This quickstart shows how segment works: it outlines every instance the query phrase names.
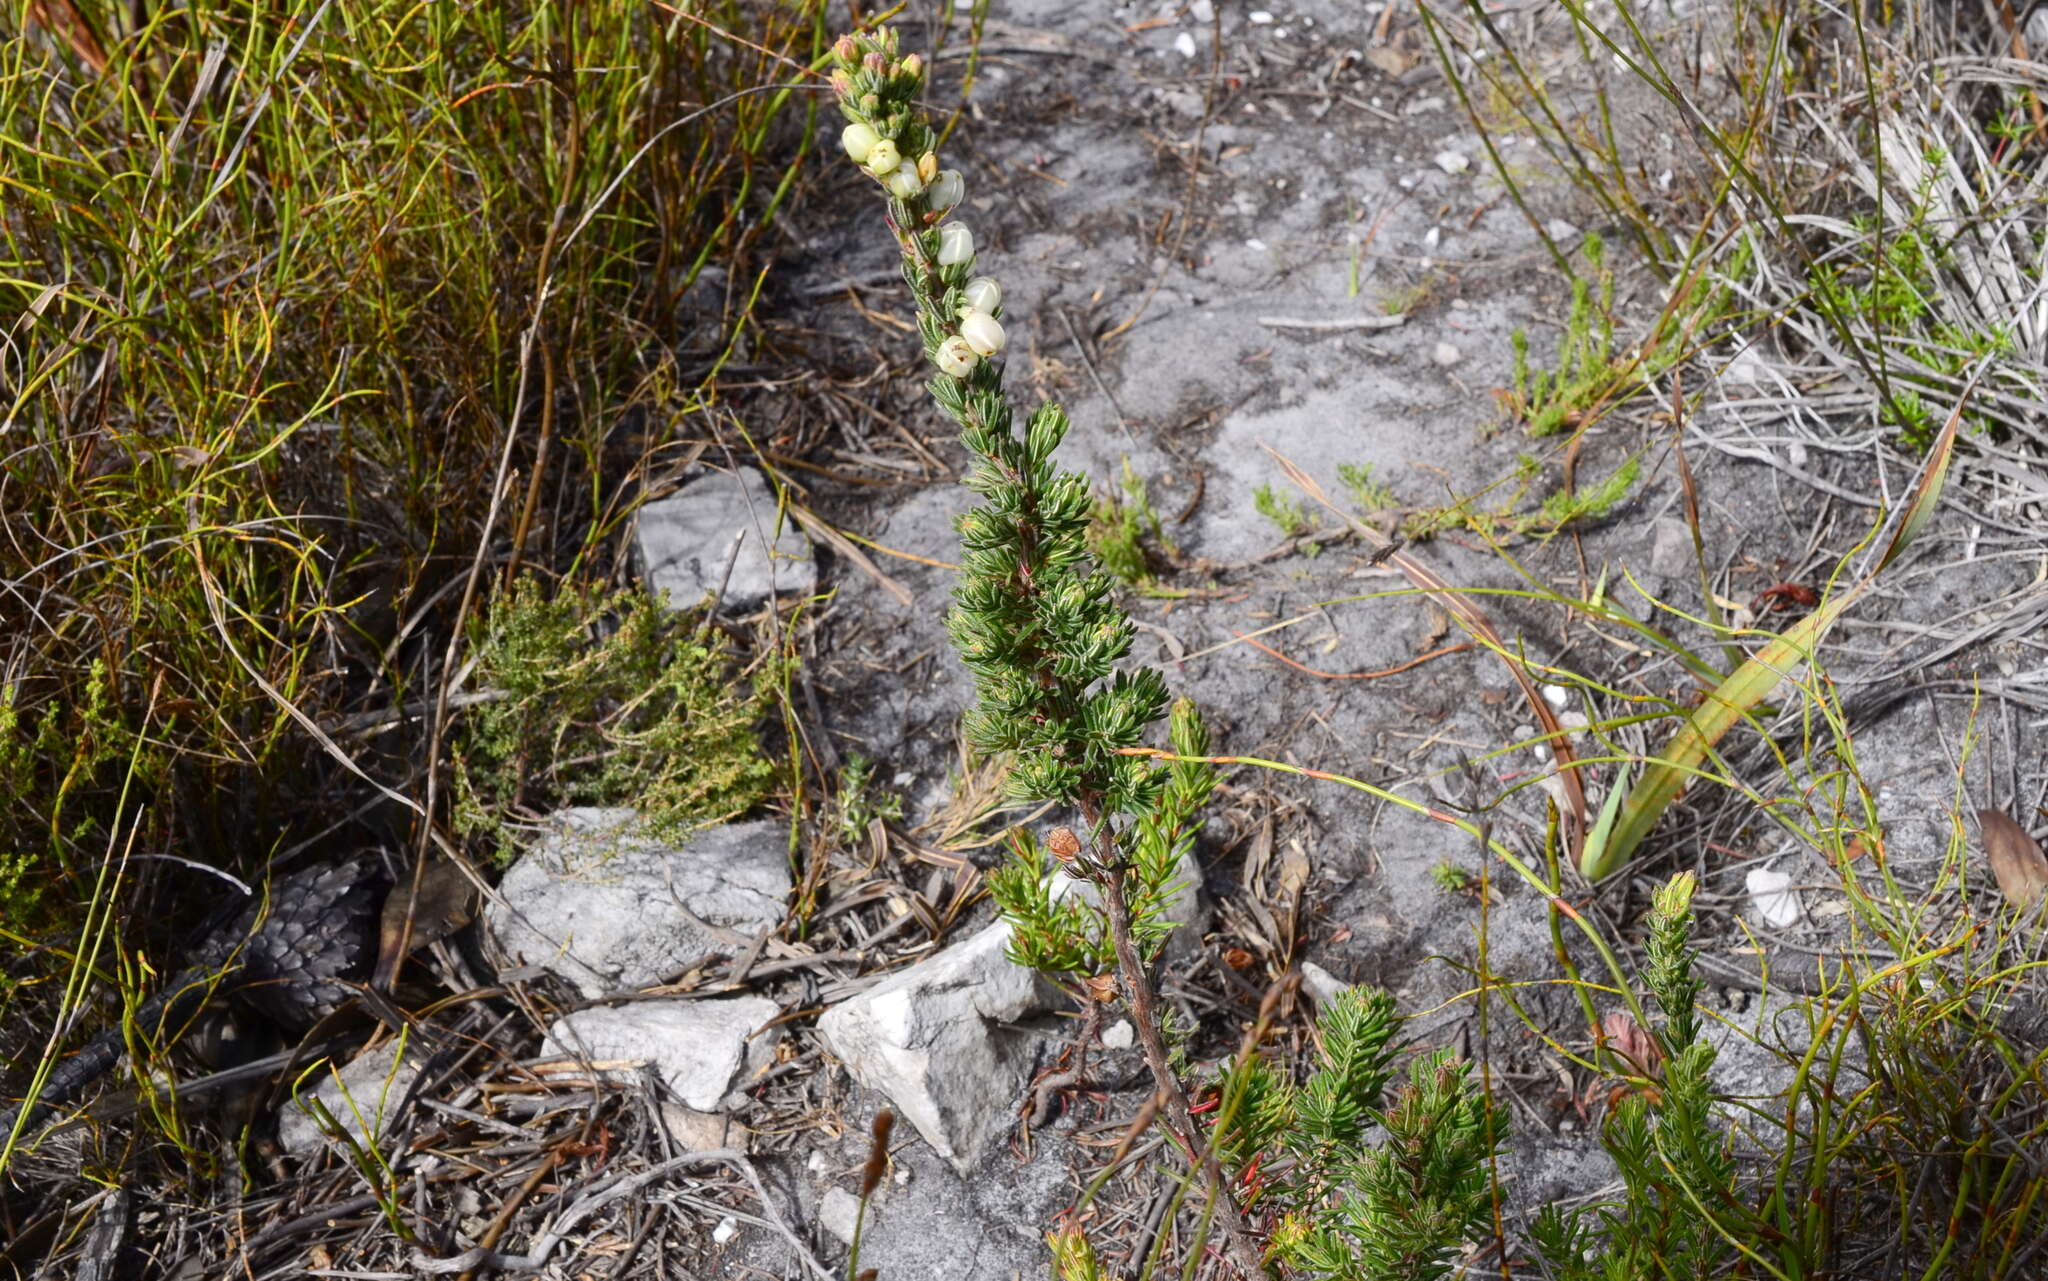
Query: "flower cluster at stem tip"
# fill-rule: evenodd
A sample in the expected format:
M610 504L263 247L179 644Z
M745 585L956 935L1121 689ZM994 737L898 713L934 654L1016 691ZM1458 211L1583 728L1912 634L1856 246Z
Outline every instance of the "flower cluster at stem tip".
M886 28L871 35L843 35L833 47L835 68L830 81L847 122L839 141L850 159L883 187L889 198L891 221L906 248L912 287L925 297L943 298L941 324L925 333L927 353L943 374L964 381L980 363L1001 353L1008 339L1000 321L1002 290L993 277L973 275L975 238L966 223L946 217L964 198L964 178L958 170L941 169L932 133L919 119L913 104L923 79L924 61L915 53L898 59L896 31Z

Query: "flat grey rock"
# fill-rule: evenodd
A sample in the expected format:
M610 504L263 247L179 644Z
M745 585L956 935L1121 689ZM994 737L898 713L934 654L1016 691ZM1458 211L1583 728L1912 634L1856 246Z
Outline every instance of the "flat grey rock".
M1663 516L1654 521L1654 533L1648 568L1650 572L1670 581L1678 582L1697 578L1697 564L1690 526L1683 519L1673 516Z
M724 1000L655 1000L579 1010L553 1024L543 1042L543 1054L577 1056L601 1064L651 1064L686 1107L705 1114L721 1110L728 1095L772 1059L773 1046L781 1033L780 1027L760 1031L781 1013L777 1002L756 996Z
M305 1158L327 1141L310 1100L315 1100L366 1150L391 1130L401 1113L399 1108L420 1072L420 1060L411 1054L401 1057L397 1040L361 1054L338 1069L324 1068L282 1105L279 1114L279 1145L289 1154Z
M650 591L666 593L672 608L692 608L709 595L718 594L722 611L751 611L776 594L808 594L816 589L816 568L807 540L790 524L777 529L778 508L775 494L757 470L742 467L736 475L716 471L693 480L671 495L643 506L638 514L636 549L644 582Z
M727 824L703 830L678 845L656 842L638 833L635 810L574 807L555 814L552 833L511 866L486 912L486 924L510 963L539 966L574 984L587 997L655 985L711 952L736 953L781 920L792 884L786 854L786 829L769 820Z
M964 1174L1008 1127L1031 1070L1030 1047L1024 1035L1007 1025L1064 1002L1057 989L1034 971L1014 964L1005 955L1011 928L1000 921L824 1013L817 1026L822 1040L862 1084L885 1095L934 1150Z
M1302 980L1301 987L1312 999L1318 1007L1325 1007L1353 986L1342 981L1321 966L1313 962L1304 962L1301 967Z

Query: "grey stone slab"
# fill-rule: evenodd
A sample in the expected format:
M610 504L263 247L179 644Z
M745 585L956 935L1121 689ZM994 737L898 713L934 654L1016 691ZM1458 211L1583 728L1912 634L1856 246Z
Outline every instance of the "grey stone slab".
M554 1023L543 1044L543 1054L576 1055L598 1063L650 1063L687 1107L703 1113L721 1111L729 1094L744 1086L746 1077L770 1062L781 1028L762 1029L781 1013L778 1003L758 996L723 1000L654 1000L579 1010Z
M1030 1070L1029 1046L1008 1025L1061 1002L1057 989L1034 971L1013 964L1005 954L1011 927L1000 922L894 976L874 988L825 1012L818 1024L819 1035L861 1083L886 1095L933 1149L965 1173L1010 1124Z
M767 820L727 824L703 830L681 844L660 843L638 833L636 812L626 809L572 808L554 815L554 831L509 868L485 917L492 936L509 963L540 966L572 983L587 997L655 984L710 952L735 953L781 920L791 885L784 827Z
M687 609L716 593L723 611L743 612L758 607L772 595L809 594L817 586L816 566L806 539L790 522L779 523L776 495L757 470L742 467L737 474L714 472L692 480L670 495L642 507L638 515L636 549L643 578L650 591L665 592L674 607Z

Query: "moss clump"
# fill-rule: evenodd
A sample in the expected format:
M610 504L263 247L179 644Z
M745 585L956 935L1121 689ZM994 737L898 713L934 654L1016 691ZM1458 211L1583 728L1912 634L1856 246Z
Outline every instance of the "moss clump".
M743 813L765 798L776 772L761 748L759 727L776 687L777 663L757 662L749 672L730 652L713 644L699 612L674 613L642 590L595 595L549 594L530 578L495 599L478 643L475 685L491 696L463 713L455 754L456 820L461 831L498 833L513 814L566 805L630 805L642 813L652 834L666 838Z

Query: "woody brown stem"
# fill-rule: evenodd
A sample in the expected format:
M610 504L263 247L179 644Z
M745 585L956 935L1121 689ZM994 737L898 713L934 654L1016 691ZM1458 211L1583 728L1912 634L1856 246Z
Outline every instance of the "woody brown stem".
M1266 1278L1259 1250L1211 1145L1202 1139L1194 1123L1186 1092L1170 1063L1161 1032L1156 997L1134 942L1131 914L1125 890L1125 871L1110 826L1090 797L1081 798L1084 818L1096 836L1098 861L1104 869L1097 880L1116 955L1119 975L1149 1069L1164 1097L1168 1121L1201 1169L1209 1192L1214 1199L1231 1262L1245 1278Z

